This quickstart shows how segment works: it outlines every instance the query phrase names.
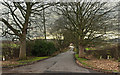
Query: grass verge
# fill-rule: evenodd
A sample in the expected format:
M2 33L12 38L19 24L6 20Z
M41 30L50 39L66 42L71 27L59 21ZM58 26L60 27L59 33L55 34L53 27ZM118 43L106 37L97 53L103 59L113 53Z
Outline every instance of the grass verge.
M89 65L84 62L85 61L87 61L87 59L81 58L80 59L78 54L75 54L75 58L81 63L86 66L87 66Z
M16 60L8 61L2 61L2 66L3 68L14 67L20 66L24 65L31 64L44 59L48 58L50 57L47 56L43 57L28 57L28 59L26 60L22 60L14 61Z
M78 57L78 54L75 54L75 58L76 58L76 63L79 64L81 66L89 69L91 69L96 71L99 71L99 72L105 72L105 73L117 73L118 71L116 70L118 68L110 69L109 67L112 67L112 66L110 66L110 63L111 65L114 64L115 65L113 62L111 62L110 60L105 60L105 59L103 60L96 59L96 60L88 60L83 58L80 58ZM109 64L108 66L107 64ZM108 68L105 68L108 67ZM101 62L101 61L103 61ZM91 63L92 62L92 63ZM91 63L91 64L90 63ZM96 64L96 65L95 65Z

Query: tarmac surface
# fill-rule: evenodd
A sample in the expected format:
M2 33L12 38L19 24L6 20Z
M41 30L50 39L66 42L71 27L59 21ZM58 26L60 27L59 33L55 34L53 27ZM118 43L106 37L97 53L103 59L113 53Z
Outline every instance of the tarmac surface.
M98 73L95 71L89 70L81 67L76 64L75 61L74 56L74 52L70 50L69 51L56 55L58 56L52 57L50 58L36 63L29 65L23 66L8 70L3 70L3 73Z

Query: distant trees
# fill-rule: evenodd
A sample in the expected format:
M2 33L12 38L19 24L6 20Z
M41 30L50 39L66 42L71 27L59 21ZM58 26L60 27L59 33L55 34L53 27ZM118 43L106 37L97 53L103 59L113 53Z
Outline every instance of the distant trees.
M40 10L38 10L34 12L34 16L31 18L30 17L31 23L32 24L30 28L31 28L29 31L29 36L32 37L36 37L37 40L37 36L40 40L40 38L43 39L47 39L47 35L49 35L48 32L50 27L48 26L51 26L52 21L53 23L53 19L52 15L53 15L52 11L50 11L50 7L51 9L53 5L57 4L59 3L47 3L43 2L41 8L43 8L43 10L38 11Z
M59 19L56 20L53 24L50 31L51 32L54 37L55 35L56 40L60 41L59 42L59 44L61 44L61 46L65 46L65 47L69 45L70 43L74 43L76 46L78 42L77 43L78 39L77 41L78 37L78 36L74 34L74 32L66 29L66 27L69 21L63 16L60 16ZM61 40L63 40L63 43L61 43Z

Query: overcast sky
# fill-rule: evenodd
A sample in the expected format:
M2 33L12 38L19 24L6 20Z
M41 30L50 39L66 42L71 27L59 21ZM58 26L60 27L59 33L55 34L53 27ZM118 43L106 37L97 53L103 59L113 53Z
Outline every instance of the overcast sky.
M116 2L120 1L120 0L99 0L97 1L103 2L104 1L105 2L106 1L111 3L108 3L109 8L110 7L115 5L116 3ZM62 2L71 1L73 2L77 0L45 0L48 2L52 1L55 2L60 2L58 1ZM5 8L0 2L0 14L2 11L2 9ZM22 0L7 0L10 1L24 1ZM43 0L32 0L34 1L38 1L38 2ZM2 27L1 21L0 23L0 28ZM2 30L0 29L0 35L1 35ZM0 17L2 17L1 13L0 15ZM0 0L1 3L3 0ZM31 0L27 0L25 1L29 1ZM95 1L97 0L93 0L91 1ZM87 0L89 1L91 0ZM79 1L80 0L78 0L78 1ZM0 39L1 39L1 38L0 37Z

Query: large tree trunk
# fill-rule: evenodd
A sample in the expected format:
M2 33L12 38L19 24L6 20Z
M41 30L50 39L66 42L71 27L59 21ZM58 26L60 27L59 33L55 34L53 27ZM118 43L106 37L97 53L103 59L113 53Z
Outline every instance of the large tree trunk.
M79 46L79 57L84 57L84 47L80 45Z
M23 38L20 39L20 48L19 59L21 59L19 60L26 59L26 35L24 35Z

